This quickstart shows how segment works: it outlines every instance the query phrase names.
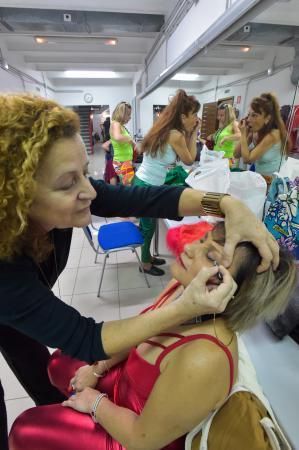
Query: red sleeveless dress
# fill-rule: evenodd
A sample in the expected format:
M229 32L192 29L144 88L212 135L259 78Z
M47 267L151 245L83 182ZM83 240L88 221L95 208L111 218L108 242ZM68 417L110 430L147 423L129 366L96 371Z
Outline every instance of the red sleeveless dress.
M51 405L32 408L24 413L15 421L10 434L10 450L125 450L123 446L116 441L98 424L94 424L90 416L59 405ZM106 376L99 379L97 387L101 392L106 392L111 400L116 404L140 414L160 373L160 365L164 357L174 349L189 342L199 339L209 340L221 348L227 356L230 369L230 379L229 392L232 387L234 376L234 368L232 356L229 350L214 337L206 334L196 334L188 336L170 333L162 333L158 336L171 336L178 340L166 347L156 341L147 340L149 344L161 347L162 351L154 364L150 364L140 356L136 348L132 349L126 361L112 368ZM86 363L69 358L58 351L53 354L49 369L49 373L52 383L64 393L68 392L69 381L79 367ZM164 450L184 450L185 435L165 447ZM161 306L178 286L178 283L169 289L154 305L145 311Z

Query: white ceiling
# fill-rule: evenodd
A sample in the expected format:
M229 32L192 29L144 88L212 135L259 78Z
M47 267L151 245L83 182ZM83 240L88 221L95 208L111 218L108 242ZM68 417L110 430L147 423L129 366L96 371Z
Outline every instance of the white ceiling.
M32 8L45 9L70 10L101 11L120 12L148 14L163 14L168 15L173 9L178 0L99 0L50 0L46 1L40 0L10 0L8 1L0 1L0 7Z
M287 63L293 61L294 55L294 40L290 38L283 46L278 44L288 37L292 37L299 39L299 0L281 0L271 6L262 13L250 20L252 27L249 33L244 32L242 27L230 36L205 49L183 67L179 72L193 73L201 75L220 76L240 74L240 78L248 74L265 70L272 66L273 62L277 65ZM208 81L202 80L199 82L192 82L195 88L200 90ZM250 46L250 51L244 53L241 49L245 46ZM174 86L174 82L170 80L165 83L165 85ZM189 88L193 85L189 82L185 86ZM287 26L298 27L298 29L292 28ZM260 24L267 24L266 26Z
M60 77L60 71L69 70L103 70L116 71L119 77L131 82L134 75L144 67L145 58L152 47L159 33L160 28L156 31L148 31L147 21L155 21L155 15L159 15L166 20L176 6L178 0L74 0L70 1L52 0L47 2L40 0L12 0L8 1L0 1L0 7L17 8L27 8L59 10L56 17L58 21L56 26L51 12L39 22L38 18L30 15L24 20L29 11L25 10L18 19L12 13L5 22L5 13L0 19L0 45L9 64L45 72L48 77L54 85ZM74 12L73 28L71 23L63 23L63 14L73 11L87 12L86 23L81 23L80 29ZM53 39L54 43L41 44L35 43L34 36L68 36L63 42ZM104 24L99 21L95 32L92 27L96 22L97 18L101 20L100 12L107 13L112 12L115 19L115 23ZM140 27L138 28L139 18L135 21L128 19L126 24L122 25L122 13L140 14ZM112 37L117 39L117 46L107 46L99 37ZM64 84L71 84L74 80L64 80ZM10 32L7 28L7 24L14 29ZM91 15L90 11L96 12Z
M55 86L67 86L73 84L74 80L68 80L61 78L61 72L65 70L114 70L124 82L131 83L133 78L138 71L142 70L146 56L156 40L158 32L144 32L141 27L140 31L127 31L109 32L109 27L101 32L93 33L56 32L51 34L63 36L74 36L75 42L71 37L69 42L62 42L40 45L35 42L33 36L38 33L30 31L30 25L23 33L9 32L2 26L0 16L0 47L7 48L7 59L11 64L15 61L29 69L43 71ZM277 61L290 56L289 48L278 46L276 41L279 34L275 29L273 41L263 43L260 37L256 38L255 33L243 33L241 29L234 38L228 38L208 48L206 54L200 54L195 58L180 71L205 75L230 75L236 73L248 72L251 67L268 67L276 55ZM70 11L92 11L115 12L116 24L122 13L136 13L145 15L160 14L169 16L178 3L178 0L83 0L74 0L70 1L52 0L48 2L40 0L11 0L6 2L0 1L0 7L12 7L62 10L61 14ZM280 0L254 19L255 23L299 26L299 0ZM118 46L107 46L93 37L114 37L118 39ZM87 84L98 83L98 80L76 80L76 84ZM250 45L250 50L247 54L240 50L245 45ZM206 77L199 82L196 86L202 86L210 80ZM119 78L110 83L119 84ZM176 85L172 80L167 84ZM50 34L48 28L47 32L37 34ZM101 79L101 84L109 83Z

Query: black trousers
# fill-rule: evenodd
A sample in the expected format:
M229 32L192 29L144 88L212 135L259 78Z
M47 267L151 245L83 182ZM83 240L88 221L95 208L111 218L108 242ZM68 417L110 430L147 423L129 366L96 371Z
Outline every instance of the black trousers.
M9 366L21 384L35 403L37 405L53 404L62 402L65 398L56 388L52 386L48 378L47 369L50 354L47 348L33 339L7 326L0 325L0 350ZM8 450L7 435L7 419L3 388L0 381L0 450Z

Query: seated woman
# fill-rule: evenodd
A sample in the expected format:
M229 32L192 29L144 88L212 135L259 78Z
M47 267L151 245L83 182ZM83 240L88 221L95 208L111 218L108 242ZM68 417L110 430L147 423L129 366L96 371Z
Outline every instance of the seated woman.
M70 387L76 392L61 405L54 405L35 407L22 414L14 423L10 436L10 450L34 450L131 449L157 449L178 450L184 448L184 436L212 411L224 402L233 385L237 375L238 348L235 333L253 325L259 319L273 317L285 308L289 295L295 284L296 272L294 262L287 253L281 252L279 268L259 274L255 273L261 257L250 243L242 243L237 246L232 264L228 271L219 265L223 256L224 226L220 224L198 241L199 233L186 233L185 240L194 241L186 245L171 269L175 278L153 305L145 311L159 308L183 295L199 298L212 314L195 318L153 338L112 359L89 366L58 353L54 354L49 370L54 383L64 392ZM237 281L238 289L234 283L232 277ZM86 413L91 413L94 420Z
M291 147L291 143L287 138L286 128L280 114L280 108L276 97L270 93L265 93L260 96L253 99L250 106L247 118L242 120L239 127L241 132L241 138L240 143L236 148L234 155L238 158L242 156L244 162L250 164L255 164L255 171L263 175L267 182L271 182L273 173L278 171L284 158Z

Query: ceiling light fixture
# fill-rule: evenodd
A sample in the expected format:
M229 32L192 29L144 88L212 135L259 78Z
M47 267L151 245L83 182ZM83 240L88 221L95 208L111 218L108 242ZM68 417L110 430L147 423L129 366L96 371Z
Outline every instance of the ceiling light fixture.
M37 37L34 37L35 42L38 44L44 44L48 42L47 38L45 37L39 36L35 36Z
M108 38L110 39L106 39L104 42L105 46L106 45L114 46L117 45L118 42L117 39L113 38Z
M243 46L245 47L241 47L241 51L244 52L249 52L251 49L251 47L247 46Z
M68 70L64 71L64 77L69 78L117 78L117 76L116 72L112 71L89 71L71 70Z
M186 73L177 73L171 78L172 80L181 81L195 81L199 80L200 76L198 74Z

